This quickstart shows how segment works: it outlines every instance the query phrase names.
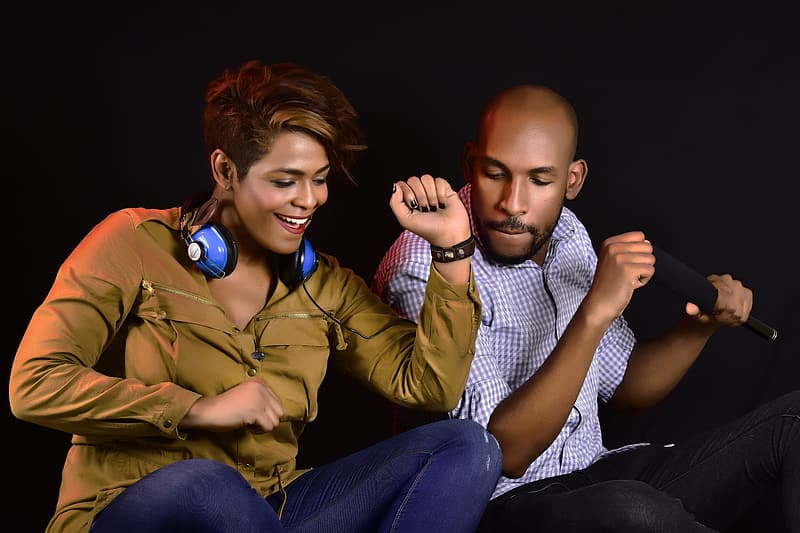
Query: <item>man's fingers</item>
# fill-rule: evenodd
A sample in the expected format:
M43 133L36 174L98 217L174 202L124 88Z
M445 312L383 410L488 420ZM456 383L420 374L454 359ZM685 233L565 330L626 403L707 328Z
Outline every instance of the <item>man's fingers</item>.
M606 241L608 244L619 242L641 242L646 241L644 232L640 231L631 231L611 236L607 238Z

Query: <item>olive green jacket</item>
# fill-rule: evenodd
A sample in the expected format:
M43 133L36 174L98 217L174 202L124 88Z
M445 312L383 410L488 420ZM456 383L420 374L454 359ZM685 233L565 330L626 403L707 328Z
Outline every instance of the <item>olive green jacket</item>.
M212 297L205 277L190 261L179 232L179 209L153 210L139 208L117 211L93 228L62 265L47 298L34 313L13 361L9 390L12 412L20 419L73 434L65 464L55 513L47 532L87 532L94 515L131 484L160 467L182 459L200 457L215 459L236 467L265 498L303 473L295 463L300 432L318 414L317 395L329 363L378 393L401 404L445 412L455 406L467 381L480 315L480 301L471 275L469 284L451 285L433 268L418 326L396 315L372 293L363 280L327 254L321 254L319 267L304 284L317 303L344 324L370 338L364 339L326 317L301 287L291 290L280 282L268 302L243 330L238 329ZM222 433L178 431L178 425L198 397L218 395L254 375L264 379L282 401L286 416L273 431L258 435L245 429Z

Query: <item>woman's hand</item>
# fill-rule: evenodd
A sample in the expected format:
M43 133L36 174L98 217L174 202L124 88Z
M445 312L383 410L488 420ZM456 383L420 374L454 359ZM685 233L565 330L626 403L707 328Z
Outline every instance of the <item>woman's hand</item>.
M447 248L466 240L471 233L467 212L460 199L447 180L440 178L434 178L428 173L419 177L413 176L404 181L395 182L393 192L390 199L390 206L401 226L425 239L434 246Z
M279 398L264 381L258 378L251 378L217 396L206 396L196 401L179 425L182 430L200 429L215 432L231 431L245 427L256 433L268 432L275 428L284 414L284 410Z

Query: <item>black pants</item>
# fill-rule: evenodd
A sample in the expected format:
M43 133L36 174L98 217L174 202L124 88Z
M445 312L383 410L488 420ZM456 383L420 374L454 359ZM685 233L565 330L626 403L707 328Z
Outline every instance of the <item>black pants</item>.
M706 532L728 528L771 487L780 487L787 531L800 533L800 390L780 397L721 427L701 433L679 444L663 446L655 444L608 456L581 470L523 485L493 499L488 505L479 532L559 532Z

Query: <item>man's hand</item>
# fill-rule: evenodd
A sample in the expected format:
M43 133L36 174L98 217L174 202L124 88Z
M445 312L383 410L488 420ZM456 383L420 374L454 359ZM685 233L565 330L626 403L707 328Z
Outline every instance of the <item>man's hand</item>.
M752 291L728 274L719 275L713 274L706 278L717 288L717 299L712 313L703 313L696 304L690 302L686 303L686 313L703 324L711 325L717 328L725 326L734 327L743 325L749 317L753 302Z
M629 303L634 291L648 283L655 271L655 258L652 245L645 237L644 232L633 231L610 237L603 242L598 253L598 262L592 286L585 300L584 309L588 306L591 316L602 322L610 322L622 314Z

